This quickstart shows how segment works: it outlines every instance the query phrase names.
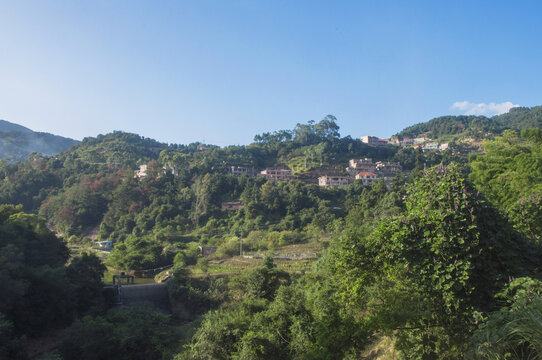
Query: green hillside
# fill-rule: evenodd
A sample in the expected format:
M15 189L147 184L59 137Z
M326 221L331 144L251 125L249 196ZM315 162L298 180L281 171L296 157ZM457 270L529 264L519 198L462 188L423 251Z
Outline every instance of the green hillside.
M221 147L198 143L186 145L164 144L135 134L116 132L87 139L54 156L33 154L24 161L0 163L0 277L8 292L0 300L0 358L28 358L35 340L58 330L59 338L45 359L108 359L114 357L130 359L362 359L386 352L390 358L436 359L495 358L494 354L522 353L537 359L539 321L532 314L542 312L540 259L542 232L542 129L500 130L495 120L482 117L443 117L428 122L423 130L441 136L492 133L494 140L484 140L484 152L467 155L453 148L443 151L423 151L417 147L371 146L349 136L341 137L336 119L329 116L318 122L299 123L294 129L256 135L252 145ZM167 280L169 308L167 316L148 303L115 308L119 289L101 284L121 272L135 275L151 289L155 281ZM372 185L347 173L348 160L366 158L394 165L394 173L379 173ZM287 179L231 174L231 166L259 170L276 166L291 170ZM314 181L320 175L349 178L349 184L325 187ZM516 118L514 127L526 126L538 117L530 112ZM98 241L112 243L112 248L99 247Z
M32 130L20 125L6 121L7 120L0 120L0 132L18 131L19 132L32 132Z
M526 107L521 107L513 108L507 113L501 115L495 116L491 119L499 124L504 127L519 131L530 128L542 128L542 106L538 106L530 108Z
M395 135L401 138L413 138L423 136L433 139L455 140L468 137L481 139L500 134L507 129L519 131L530 128L542 128L542 106L529 108L525 107L512 108L508 113L491 117L479 116L444 116L433 119L427 122L414 125L408 127Z
M28 155L35 152L50 156L55 155L65 150L78 143L78 141L71 139L47 133L35 132L22 126L2 120L0 120L0 158L7 159L11 161L21 161L26 159Z

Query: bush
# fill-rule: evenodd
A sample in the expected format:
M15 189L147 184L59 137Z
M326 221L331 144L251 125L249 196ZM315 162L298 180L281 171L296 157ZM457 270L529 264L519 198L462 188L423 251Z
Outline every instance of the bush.
M271 242L272 244L275 238L278 242L278 232L274 231L269 232L257 231L252 231L243 241L243 249L247 251L258 251L267 250Z
M192 265L196 264L198 257L200 254L199 244L195 242L190 242L192 243L189 243L186 250L184 250L184 253L186 257L186 264L188 265Z
M217 249L216 254L219 256L234 256L239 254L240 244L240 239L237 237L233 237L226 239ZM243 249L245 244L243 242Z
M482 322L471 338L471 346L469 357L479 359L538 359L542 357L542 300L540 296L542 285L540 281L526 277L515 280L509 284L509 288L502 295L510 304L493 313Z
M196 264L197 269L201 270L202 272L207 273L209 269L209 260L206 258L202 258L204 257L197 259L197 266Z
M64 360L76 359L81 360L114 359L134 359L157 360L170 357L169 349L173 347L174 329L168 325L168 317L146 305L142 305L124 308L120 310L116 309L108 311L107 316L85 317L70 328L67 332L67 337L60 348Z
M288 231L283 231L280 235L278 245L281 246L294 244L303 242L305 240L305 236L301 233L300 232Z
M184 252L180 252L176 254L173 261L174 266L177 267L183 268L184 267L187 265L187 257Z

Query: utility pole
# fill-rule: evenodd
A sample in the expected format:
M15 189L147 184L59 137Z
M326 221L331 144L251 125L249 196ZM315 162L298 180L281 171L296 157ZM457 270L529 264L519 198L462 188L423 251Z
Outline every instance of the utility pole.
M122 297L121 282L121 272L119 268L119 272L117 285L118 297L117 304L123 304Z

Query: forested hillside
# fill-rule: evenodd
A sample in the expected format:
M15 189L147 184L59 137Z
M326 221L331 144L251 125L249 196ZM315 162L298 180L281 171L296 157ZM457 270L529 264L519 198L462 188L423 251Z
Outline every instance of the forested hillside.
M525 129L534 128L542 128L542 106L537 106L532 108L522 107L513 108L508 112L502 115L494 116L492 119L502 126L513 130L520 131Z
M29 129L21 125L20 125L3 120L0 120L0 131L3 132L15 131L20 132L31 132L33 131Z
M468 137L477 138L483 138L500 134L507 129L518 131L531 128L542 128L542 106L532 107L533 108L521 107L513 108L507 113L489 118L484 116L445 116L436 118L424 123L417 124L406 128L397 134L399 138L424 136L434 139L459 139Z
M47 331L69 326L58 345L44 358L67 359L366 359L375 358L436 359L532 359L542 355L541 329L540 270L542 223L542 129L503 130L493 117L445 117L426 126L433 134L495 133L484 144L484 152L467 155L453 147L443 151L424 151L415 147L371 146L350 137L341 137L336 119L329 115L319 122L298 123L294 129L256 135L252 145L221 147L204 144L170 145L121 131L88 139L53 157L33 153L25 162L0 163L0 277L7 290L0 303L0 357L26 359L25 344ZM100 296L104 266L94 253L100 254L109 271L135 273L168 267L160 276L167 279L171 310L166 316L149 305L111 309L113 295ZM517 111L525 116L515 124L530 123L534 109ZM346 180L342 184L321 185L321 177ZM266 168L288 175L281 178L266 177ZM351 168L356 159L375 170ZM98 242L112 243L112 249L98 248ZM214 254L203 254L203 246L212 247Z
M102 303L101 298L102 288L101 277L105 268L96 255L90 254L74 257L68 262L70 253L65 243L48 230L43 221L36 216L23 213L20 207L8 205L0 205L0 279L2 290L0 301L0 359L26 359L25 341L27 337L35 337L70 324L75 317Z
M24 161L29 154L36 152L49 156L57 154L69 148L78 142L72 139L67 138L47 133L35 132L22 126L8 122L4 120L0 120L0 158L15 161Z

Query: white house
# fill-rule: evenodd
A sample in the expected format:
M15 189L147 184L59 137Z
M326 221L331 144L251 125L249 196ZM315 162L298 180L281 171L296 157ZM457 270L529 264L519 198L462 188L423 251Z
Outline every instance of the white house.
M136 170L135 173L135 177L139 178L140 179L145 178L147 175L147 164L143 164L145 165L140 165L139 170Z
M377 176L375 173L371 172L361 172L357 174L355 178L358 180L361 180L363 185L371 185L376 181L377 177Z
M348 176L329 176L325 175L318 178L319 186L324 187L330 187L345 186L350 184L352 179Z

